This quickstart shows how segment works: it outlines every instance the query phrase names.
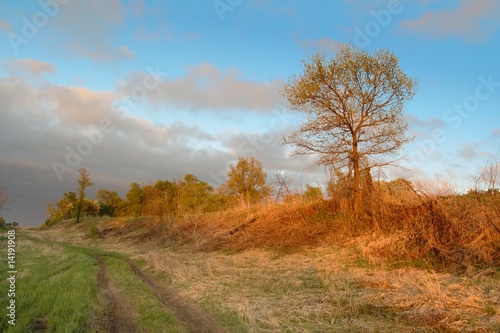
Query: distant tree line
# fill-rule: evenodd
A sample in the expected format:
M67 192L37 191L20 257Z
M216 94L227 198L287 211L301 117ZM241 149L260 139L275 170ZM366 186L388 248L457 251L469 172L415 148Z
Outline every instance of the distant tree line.
M121 217L155 216L160 217L207 213L224 210L239 204L249 205L261 202L269 197L272 192L271 186L266 183L266 175L260 162L252 157L247 158L240 158L236 164L230 167L227 182L216 188L199 179L195 175L187 174L181 179L163 180L159 179L154 183L143 185L134 182L130 183L129 188L125 198L121 198L115 190L99 189L95 200L85 197L85 188L94 184L90 181L88 172L84 169L80 170L79 186L76 192L65 192L62 198L53 205L48 204L48 213L49 217L45 224L51 225L61 220L75 218L77 223L80 217L98 216Z
M124 198L120 197L116 190L98 189L96 199L84 197L85 188L92 185L89 174L85 169L81 169L77 192L65 192L61 199L53 205L49 203L46 225L50 226L62 220L74 219L78 223L79 217L129 217L152 216L161 218L183 216L193 214L202 214L226 210L244 205L245 207L273 200L278 203L309 203L324 199L324 193L320 186L305 185L305 189L301 191L290 189L291 180L277 173L274 187L266 181L267 177L260 162L252 157L240 158L236 164L230 167L228 174L228 180L217 188L215 188L191 174L186 174L183 179L161 180L144 185L135 182L129 183L129 189ZM403 179L398 179L391 181L373 181L370 173L365 172L361 174L360 193L365 203L371 202L374 191L401 198L416 193L410 181ZM343 200L349 202L353 194L353 180L349 174L333 169L330 178L324 187L334 206ZM273 197L273 193L279 194Z

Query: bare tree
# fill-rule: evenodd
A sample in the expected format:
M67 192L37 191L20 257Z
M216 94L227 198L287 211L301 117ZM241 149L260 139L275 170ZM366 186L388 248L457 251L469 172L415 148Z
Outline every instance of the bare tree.
M360 204L360 176L361 170L393 163L398 158L387 158L412 139L406 136L407 124L403 115L404 103L413 98L416 88L416 80L410 78L398 67L398 58L388 51L379 51L372 55L355 47L343 44L336 58L327 61L324 55L318 53L307 61L303 61L304 71L302 75L293 77L284 87L282 94L288 101L291 108L307 114L307 121L298 128L286 134L283 138L283 143L294 146L294 155L317 155L315 166L323 165L332 166L337 170L346 169L352 174L353 192L353 206L356 210Z
M500 181L500 145L497 148L496 156L492 156L482 170L479 176L473 177L473 189L469 193L474 194L486 218L484 220L488 222L499 234L500 232L500 227L497 225L500 218L500 205L498 205L498 196L500 195L500 191L497 186ZM492 209L488 209L488 207L492 207Z
M472 179L473 183L473 190L476 192L487 191L491 193L498 194L499 192L498 186L500 182L500 147L498 145L496 155L492 155L487 162L480 172L480 174Z
M274 175L276 180L275 182L277 186L276 196L275 201L278 201L280 197L284 200L285 200L286 196L291 194L290 187L290 186L293 181L293 177L288 176L284 174L281 170L277 170Z
M491 191L495 191L499 177L500 165L498 162L491 162L486 166L485 166L480 176L480 179L483 184L487 187L487 190Z
M487 190L493 193L498 193L498 184L500 180L500 147L496 155L490 159L487 165L485 166L481 175L481 179L487 188Z

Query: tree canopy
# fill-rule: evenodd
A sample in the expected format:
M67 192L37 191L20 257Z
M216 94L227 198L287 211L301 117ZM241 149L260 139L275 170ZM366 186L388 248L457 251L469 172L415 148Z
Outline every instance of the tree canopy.
M80 177L78 180L78 191L77 189L78 196L78 200L76 218L76 223L79 223L80 219L80 216L85 196L85 192L86 188L93 185L93 184L90 180L90 176L88 172L85 168L83 168L79 170Z
M250 203L257 202L270 194L270 188L266 183L266 175L260 162L253 157L246 158L240 157L235 165L231 165L228 174L228 179L224 186L227 192L231 195L239 195L245 202Z
M325 56L318 53L307 61L303 61L304 71L300 76L294 75L284 87L282 94L288 100L290 108L305 113L308 120L298 128L286 134L283 138L283 143L293 145L295 155L316 155L315 165L326 165L338 170L348 168L348 173L353 179L353 208L359 207L360 197L360 171L375 166L388 165L396 160L387 158L412 139L406 136L407 124L403 115L404 104L413 98L416 90L416 80L409 78L399 67L398 58L388 51L382 50L372 54L344 44L335 58L327 60Z

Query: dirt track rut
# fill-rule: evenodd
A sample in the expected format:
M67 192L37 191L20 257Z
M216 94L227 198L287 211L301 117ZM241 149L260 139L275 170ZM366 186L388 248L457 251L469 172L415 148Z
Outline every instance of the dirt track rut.
M123 297L120 292L109 278L107 275L107 267L103 259L99 256L93 257L97 260L99 267L97 278L98 281L99 293L104 310L104 314L99 320L99 328L102 332L119 333L133 333L138 332L132 311L126 307Z
M197 304L180 295L176 290L171 287L158 282L153 276L143 271L136 265L130 262L127 262L133 272L152 292L156 297L183 325L187 332L192 333L223 333L227 331L218 326L211 316ZM99 326L103 332L118 333L128 333L139 332L135 319L137 316L132 309L126 307L123 297L121 293L107 275L107 267L105 262L101 256L94 256L99 265L98 278L99 291L105 310L104 318L100 318Z

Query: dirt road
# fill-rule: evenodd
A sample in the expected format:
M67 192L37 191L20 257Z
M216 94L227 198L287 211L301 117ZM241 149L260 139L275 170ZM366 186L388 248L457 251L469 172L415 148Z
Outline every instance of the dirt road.
M165 306L167 310L173 313L179 321L181 321L186 331L192 333L221 333L226 332L223 328L219 327L207 312L202 309L199 305L181 296L176 290L157 281L155 277L141 270L138 266L131 262L127 262L131 270L151 291L161 303ZM105 310L103 315L99 320L99 328L102 332L121 333L130 333L139 332L136 320L137 314L133 308L127 306L123 293L109 277L107 273L108 268L102 255L94 255L94 259L99 263L98 278L99 293L102 305Z

